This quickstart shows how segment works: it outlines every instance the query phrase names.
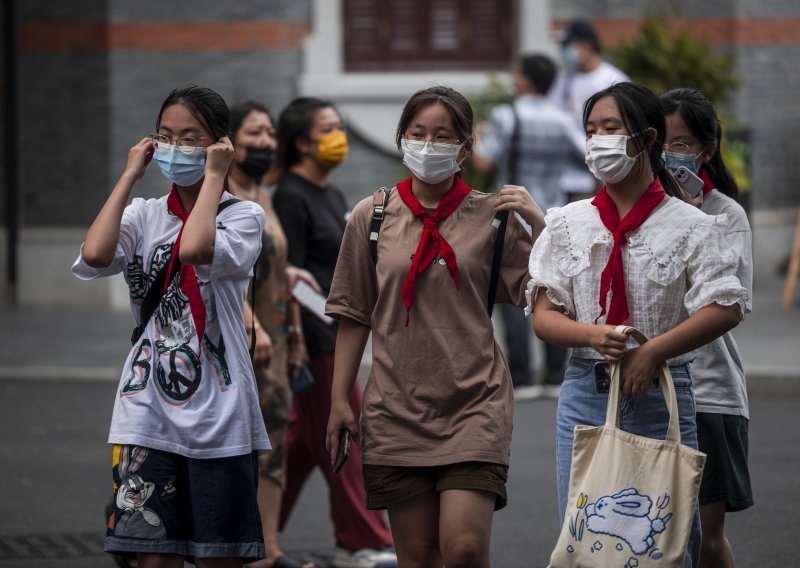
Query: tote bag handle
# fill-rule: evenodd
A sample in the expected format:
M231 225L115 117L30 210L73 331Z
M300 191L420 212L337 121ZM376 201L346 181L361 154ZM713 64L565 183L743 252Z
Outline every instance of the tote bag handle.
M665 362L658 365L658 371L660 386L669 412L670 418L665 440L681 444L681 439L676 395L673 382L669 368ZM606 421L606 425L619 428L619 393L621 378L621 365L618 361L611 364L611 376ZM628 326L621 325L616 328L617 332L630 335L641 345L649 340L639 329Z

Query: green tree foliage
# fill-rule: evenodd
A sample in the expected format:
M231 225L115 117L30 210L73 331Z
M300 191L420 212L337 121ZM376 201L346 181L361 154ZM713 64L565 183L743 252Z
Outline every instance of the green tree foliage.
M620 46L609 51L609 57L616 65L630 76L633 81L646 86L659 96L673 88L690 87L703 92L716 107L723 123L723 131L727 131L731 122L725 118L721 106L726 103L731 92L741 84L734 72L735 59L733 53L714 53L706 41L691 34L685 27L675 25L674 18L663 15L650 15L644 20L639 32ZM743 192L751 188L746 166L750 149L747 143L740 141L733 143L723 140L722 150L723 158Z
M645 19L638 33L616 49L610 50L610 58L636 82L646 86L659 95L673 88L688 87L700 90L716 105L726 102L730 91L739 86L739 80L733 73L735 61L732 53L715 54L704 39L695 37L685 28L671 25L670 18L652 15Z

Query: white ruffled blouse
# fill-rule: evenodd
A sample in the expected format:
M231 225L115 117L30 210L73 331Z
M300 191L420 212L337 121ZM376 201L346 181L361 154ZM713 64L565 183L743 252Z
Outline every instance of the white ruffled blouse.
M627 324L636 327L650 337L655 337L675 327L701 308L714 303L726 306L738 304L743 315L750 302L750 293L736 278L736 260L726 244L721 229L727 223L725 215L713 216L672 197L637 229L627 234L627 243L621 246L630 317ZM600 314L599 294L601 274L609 259L614 237L603 225L596 207L587 199L547 211L545 229L536 241L530 256L529 269L532 277L527 288L528 314L532 311L538 289L546 288L549 300L563 308L569 317L581 323L594 323ZM573 350L573 356L585 358L603 358L594 348L582 347ZM691 352L667 361L671 365L683 364L694 358ZM635 339L627 347L636 347ZM604 323L605 315L596 322Z

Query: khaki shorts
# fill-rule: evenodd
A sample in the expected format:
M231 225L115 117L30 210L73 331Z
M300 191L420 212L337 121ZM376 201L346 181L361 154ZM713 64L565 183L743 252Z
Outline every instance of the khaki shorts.
M363 474L367 498L367 509L385 509L410 498L432 490L438 493L445 490L468 490L489 492L496 496L495 511L505 507L507 503L506 485L508 470L508 466L493 463L479 462L463 462L449 465L426 467L406 467L371 465L363 464Z

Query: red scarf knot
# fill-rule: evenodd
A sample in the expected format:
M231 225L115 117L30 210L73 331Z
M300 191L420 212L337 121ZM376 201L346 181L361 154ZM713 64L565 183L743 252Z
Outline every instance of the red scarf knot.
M437 255L444 260L457 290L459 286L458 277L458 269L455 252L439 232L438 225L457 209L464 199L473 190L462 181L460 177L456 176L452 187L439 202L433 214L428 213L413 194L411 186L411 177L397 184L398 194L414 216L422 220L423 224L423 230L407 276L401 290L401 297L407 312L406 326L409 322L410 311L414 301L414 290L417 277L434 261Z
M621 246L627 242L627 234L641 226L666 194L657 176L652 183L621 221L616 206L604 187L591 202L597 207L602 223L613 234L613 244L609 260L601 275L599 302L601 314L595 320L595 324L607 311L607 301L609 290L612 295L605 323L609 325L617 325L625 323L629 319L629 314Z

